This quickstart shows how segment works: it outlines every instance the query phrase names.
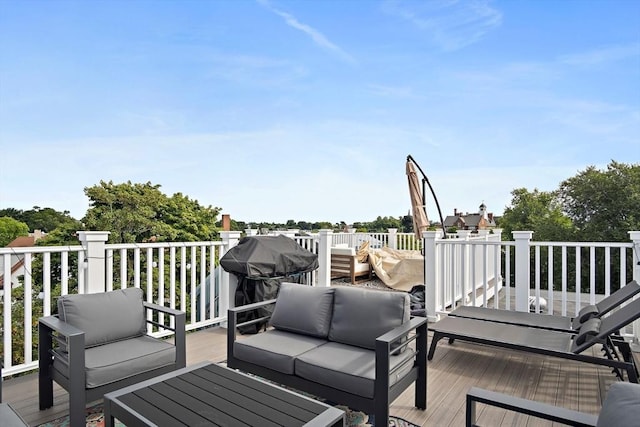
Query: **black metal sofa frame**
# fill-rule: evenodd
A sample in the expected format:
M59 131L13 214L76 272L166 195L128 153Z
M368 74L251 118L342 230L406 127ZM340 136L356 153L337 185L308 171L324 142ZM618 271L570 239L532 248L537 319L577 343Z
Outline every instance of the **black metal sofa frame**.
M640 318L640 299L637 299L601 319L595 318L586 322L577 333L564 332L491 322L474 319L454 317L446 317L427 328L434 332L427 359L432 360L438 342L444 338L449 338L450 343L459 340L567 359L611 367L620 379L625 370L630 382L638 383L638 371L627 343L615 336L621 328ZM581 353L596 344L602 344L606 357L593 356ZM617 354L616 347L621 349L623 359Z
M232 368L253 374L300 391L324 398L332 402L348 406L375 415L376 424L387 425L383 420L388 420L389 406L406 388L415 382L415 407L426 410L426 392L427 370L426 363L427 319L419 317L412 318L375 339L375 373L373 397L359 395L331 386L306 379L296 375L283 373L258 364L239 359L234 354L234 347L237 337L237 327L271 319L271 314L241 324L237 323L238 313L259 309L276 303L277 299L265 301L229 309L228 314L228 322L227 365ZM389 376L398 368L391 367L390 358L412 342L415 342L415 356L409 370L394 384L390 384ZM361 292L387 292L348 287L347 290L357 290ZM375 308L371 308L370 313L375 313ZM363 298L363 305L368 305ZM300 287L309 287L302 285L294 285ZM282 295L282 287L279 294Z

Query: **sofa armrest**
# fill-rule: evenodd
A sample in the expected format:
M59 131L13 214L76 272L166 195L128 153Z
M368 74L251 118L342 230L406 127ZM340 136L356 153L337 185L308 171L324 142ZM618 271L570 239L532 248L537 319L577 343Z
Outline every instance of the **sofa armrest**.
M404 347L413 341L416 343L416 352L414 364L418 371L417 376L426 380L427 346L427 319L423 317L413 317L408 321L377 338L375 346L375 356L376 360L375 365L376 377L374 386L377 394L389 389L389 377L392 372L390 368L390 359L391 355L400 351ZM424 392L420 391L416 393L416 402L424 400L426 405L426 381ZM406 340L396 347L392 349L392 344L400 341L404 339ZM416 334L408 336L414 329ZM399 364L395 369L401 369Z
M233 360L233 346L237 336L237 327L240 326L253 324L271 318L267 316L238 324L237 320L239 312L240 313L275 304L276 299L262 301L236 307L229 308L227 313L227 360L229 361Z
M228 311L229 313L233 313L234 316L237 316L237 313L248 311L265 306L276 303L276 299L261 301L244 305L237 307L229 308Z
M176 348L176 364L178 368L182 368L186 366L186 313L179 310L148 302L143 302L144 310L151 310L160 313L166 314L174 318L174 327L169 326L147 319L147 323L152 324L161 328L170 330L174 332L174 344Z
M473 387L467 392L466 403L466 427L477 426L476 421L476 403L481 403L513 411L567 425L596 427L598 417L596 415L588 414L551 405L478 388Z

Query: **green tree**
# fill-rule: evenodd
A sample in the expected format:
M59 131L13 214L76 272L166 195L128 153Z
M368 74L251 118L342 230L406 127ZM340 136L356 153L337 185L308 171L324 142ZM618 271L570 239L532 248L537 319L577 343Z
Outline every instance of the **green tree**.
M27 224L10 217L6 216L4 217L0 217L0 247L3 247L7 245L17 237L22 236L27 236L29 232L29 228Z
M628 231L640 229L640 164L626 164L612 161L605 170L599 170L592 166L561 183L558 193L564 210L572 220L577 229L576 238L581 241L610 241L625 242L629 240Z
M85 194L90 198L90 207L83 221L87 229L110 231L109 241L113 243L128 243L154 241L184 241L213 240L217 233L216 220L221 208L203 207L197 201L178 193L169 198L160 191L160 186L149 183L142 184L129 182L121 184L101 181L99 185L85 188Z
M497 225L503 229L503 239L512 240L512 231L534 231L533 239L539 241L567 241L573 239L574 227L570 218L564 214L560 203L555 192L546 192L535 189L531 192L524 188L520 188L512 191L511 205L506 208Z
M76 223L77 221L69 215L69 211L60 212L50 208L41 208L38 206L34 206L33 209L24 211L12 208L0 210L0 216L8 216L25 223L28 225L30 231L40 230L46 233L50 233L56 228L64 224Z

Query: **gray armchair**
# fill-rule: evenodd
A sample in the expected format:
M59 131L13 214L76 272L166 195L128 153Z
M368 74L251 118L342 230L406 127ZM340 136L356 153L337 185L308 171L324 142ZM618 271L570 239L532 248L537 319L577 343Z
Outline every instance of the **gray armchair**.
M185 333L186 316L184 312L153 304L144 302L142 290L136 287L104 293L62 296L58 300L58 315L39 318L39 406L41 410L53 406L53 380L69 392L69 411L71 427L85 426L85 408L87 403L103 398L104 394L141 381L181 368L186 366ZM147 323L175 332L174 343L152 337L147 334ZM158 323L158 312L174 318L173 326Z
M601 409L599 415L594 415L503 394L473 387L467 392L466 405L466 427L477 427L476 420L476 404L480 403L513 411L567 425L589 427L628 427L640 425L640 385L633 383L618 382L611 385Z
M29 426L20 415L7 403L2 403L2 365L0 362L0 426L5 427L24 427Z

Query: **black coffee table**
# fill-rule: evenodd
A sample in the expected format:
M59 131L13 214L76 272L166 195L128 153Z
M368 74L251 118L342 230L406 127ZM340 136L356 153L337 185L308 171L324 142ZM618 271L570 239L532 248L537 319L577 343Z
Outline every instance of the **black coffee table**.
M344 426L344 412L338 409L258 379L222 366L205 362L178 370L104 395L105 427L113 427L114 417L129 427L138 426L258 426L262 427L277 426Z

